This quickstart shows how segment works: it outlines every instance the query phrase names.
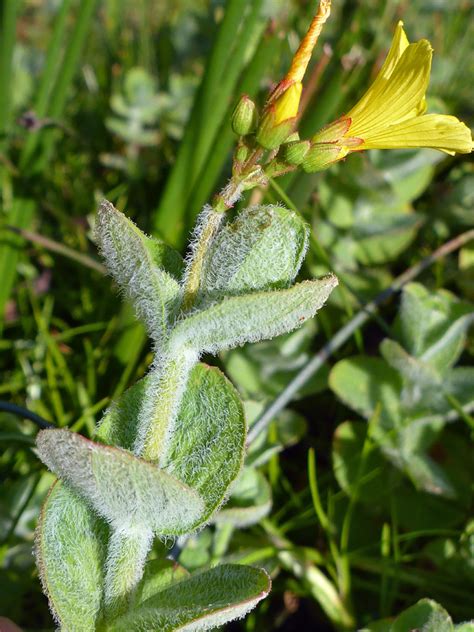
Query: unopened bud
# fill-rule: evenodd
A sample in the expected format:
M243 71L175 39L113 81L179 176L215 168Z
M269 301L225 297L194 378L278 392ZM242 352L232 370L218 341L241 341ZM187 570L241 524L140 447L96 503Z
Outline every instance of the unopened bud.
M243 95L237 104L232 115L231 125L234 132L240 136L244 136L253 133L256 128L258 115L257 114L257 109L255 104L247 95Z
M287 163L293 165L300 165L303 161L311 146L311 142L306 140L300 141L299 140L293 142L285 143L281 148L279 156Z
M264 113L257 131L256 138L258 143L266 149L270 150L278 148L288 138L291 133L297 117L302 89L302 84L299 82L288 84L285 80L277 86L265 108Z
M311 146L302 163L303 170L310 173L323 170L335 162L343 158L347 154L347 150L335 144L329 143L319 143Z
M235 153L235 160L240 163L242 163L246 161L249 157L251 153L251 149L245 145L243 144L237 146Z

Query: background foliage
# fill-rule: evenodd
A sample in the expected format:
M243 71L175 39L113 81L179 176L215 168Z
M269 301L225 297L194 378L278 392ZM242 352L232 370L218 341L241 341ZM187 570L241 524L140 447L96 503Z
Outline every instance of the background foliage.
M98 200L105 196L144 228L181 248L200 208L228 177L233 141L228 115L242 91L263 100L271 83L282 75L314 10L314 2L269 0L188 1L122 0L6 0L1 3L0 90L0 398L27 407L55 424L89 436L107 404L146 372L151 357L144 331L115 293L98 260L91 232ZM472 617L474 526L472 522L474 347L468 333L472 320L474 249L472 241L456 253L438 261L339 349L250 447L246 473L218 524L181 543L180 564L192 571L214 562L239 561L264 565L275 581L271 596L234 629L291 630L302 623L321 630L368 625L371 620L395 615L425 596L440 601L456 622ZM289 176L240 204L281 202L298 210L312 227L311 245L302 278L334 271L342 282L317 320L292 335L222 354L220 364L244 397L249 421L253 422L326 342L399 274L452 237L472 227L473 163L426 150L358 154L322 174ZM363 2L337 1L315 59L304 104L302 131L308 134L347 109L366 87L386 52L396 20L402 17L411 40L428 36L435 50L429 108L454 114L469 122L473 83L466 79L472 63L472 6L463 0ZM37 426L12 414L0 411L2 493L0 505L0 612L27 629L53 629L32 557L33 532L44 496L52 480L32 451ZM259 518L258 525L237 529Z

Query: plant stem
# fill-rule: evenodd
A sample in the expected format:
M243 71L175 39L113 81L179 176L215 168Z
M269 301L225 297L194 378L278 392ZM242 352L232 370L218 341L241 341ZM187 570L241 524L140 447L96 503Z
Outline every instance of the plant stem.
M134 452L145 459L159 464L166 460L168 440L173 430L173 426L187 382L189 374L198 359L197 353L186 348L179 348L175 347L167 356L160 360L161 366L150 373L143 406L138 417L138 431Z
M211 208L204 211L203 223L201 224L198 239L195 245L192 256L187 269L185 278L182 308L183 311L188 311L193 305L196 299L199 288L201 278L201 274L205 256L221 224L224 217L224 213Z
M105 609L107 621L116 617L126 610L135 589L142 577L145 561L152 542L152 531L140 529L125 532L112 529L109 541L105 582Z
M280 394L264 411L249 431L247 441L249 445L267 427L278 413L291 401L294 396L321 368L330 356L344 344L353 334L356 330L370 320L377 312L379 306L436 261L461 247L474 239L474 228L461 234L444 244L430 255L404 272L387 288L366 305L362 310L331 338L315 356L306 364Z

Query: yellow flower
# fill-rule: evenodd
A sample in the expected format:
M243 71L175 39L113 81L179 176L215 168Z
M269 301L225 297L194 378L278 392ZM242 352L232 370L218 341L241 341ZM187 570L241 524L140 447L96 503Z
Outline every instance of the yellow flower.
M425 147L437 149L450 154L471 152L473 148L471 133L466 125L453 116L434 114L425 114L426 108L425 94L429 83L432 55L432 47L426 39L410 44L403 29L403 23L399 22L397 26L390 50L384 63L374 82L360 100L348 113L313 137L312 155L316 157L318 144L330 143L340 148L336 160L339 160L351 152L370 149L413 148Z

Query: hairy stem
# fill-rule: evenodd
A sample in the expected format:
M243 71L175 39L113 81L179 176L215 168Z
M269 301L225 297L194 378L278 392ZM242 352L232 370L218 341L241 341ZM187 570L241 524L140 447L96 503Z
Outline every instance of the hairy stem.
M134 452L145 459L158 463L166 459L167 444L172 433L175 421L190 372L198 359L198 354L194 351L187 348L175 348L162 359L160 358L161 366L151 372L143 406L138 419L138 432Z
M205 213L199 234L187 269L184 286L182 310L187 312L192 307L196 299L199 288L201 278L201 274L205 256L208 249L215 237L224 217L224 213L213 208L208 208Z
M109 621L123 613L127 608L137 586L142 577L146 558L152 543L152 531L145 529L137 529L124 532L113 529L110 536L106 566L105 589L105 612L106 620Z
M185 275L182 308L183 312L190 311L196 299L199 288L204 260L207 252L218 231L227 210L231 209L239 198L243 190L256 185L258 180L248 182L254 173L250 173L245 176L235 175L214 199L211 207L206 207L201 215L195 242Z

